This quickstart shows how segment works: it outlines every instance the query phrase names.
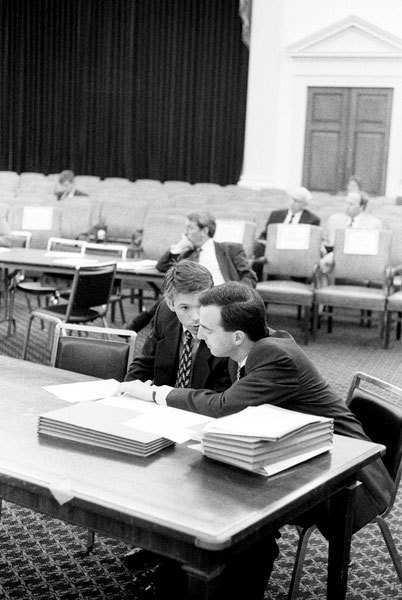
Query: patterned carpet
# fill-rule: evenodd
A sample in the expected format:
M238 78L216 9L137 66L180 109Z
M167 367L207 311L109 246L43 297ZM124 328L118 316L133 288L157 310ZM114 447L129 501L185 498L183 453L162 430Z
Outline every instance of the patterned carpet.
M124 543L97 535L94 550L88 556L85 551L86 531L8 503L3 503L0 531L0 600L46 599L81 600L144 600L153 598L157 567L132 573L127 570L120 559L127 549ZM356 316L339 315L335 321L334 332L329 336L323 323L314 342L305 347L306 352L334 387L344 396L355 371L362 370L402 386L401 352L402 342L393 341L389 350L383 352L376 328L359 328ZM377 527L372 524L353 538L347 600L386 600L402 598L402 590ZM326 544L317 533L310 542L299 596L300 600L323 600L325 596L326 558ZM283 528L280 543L281 553L276 563L266 594L266 599L282 600L286 598L295 549L296 534L292 527ZM17 331L12 338L6 338L6 323L0 323L0 353L19 358L27 320L27 310L24 298L18 298L16 309ZM34 361L48 363L50 354L50 334L37 323L33 329L28 359ZM293 310L280 310L274 307L269 315L270 326L289 330L299 342L303 339ZM395 540L402 555L402 491L390 519ZM127 301L125 305L129 318L135 313L136 307ZM143 341L146 330L138 336L138 349Z

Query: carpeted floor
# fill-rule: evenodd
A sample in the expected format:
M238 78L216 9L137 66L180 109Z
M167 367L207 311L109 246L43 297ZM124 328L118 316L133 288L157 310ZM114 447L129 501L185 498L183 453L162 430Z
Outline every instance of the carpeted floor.
M0 600L17 599L110 600L132 600L153 598L157 567L131 573L126 569L120 559L128 547L116 540L97 536L94 549L90 555L85 554L86 531L8 503L4 503L0 528ZM402 342L393 341L389 350L383 351L376 328L359 328L356 316L338 315L332 335L327 334L324 322L318 333L317 340L305 347L306 352L334 387L345 396L354 371L361 370L402 386ZM349 577L348 600L385 600L402 598L402 587L399 583L381 537L375 526L371 525L354 537ZM300 600L321 600L325 598L326 558L326 544L318 533L310 542L299 596ZM281 553L274 570L266 594L267 599L282 600L286 598L295 549L296 535L292 527L282 529ZM0 353L16 357L20 356L27 319L27 308L23 298L18 298L16 309L17 328L15 336L6 338L6 323L0 323ZM28 359L48 363L50 354L50 336L46 327L43 331L38 323L34 326ZM280 310L275 307L270 310L269 319L271 326L288 330L301 342L301 332L293 310ZM402 492L390 518L395 539L402 555ZM135 314L136 307L126 302L128 318ZM139 349L148 330L144 330L138 338Z

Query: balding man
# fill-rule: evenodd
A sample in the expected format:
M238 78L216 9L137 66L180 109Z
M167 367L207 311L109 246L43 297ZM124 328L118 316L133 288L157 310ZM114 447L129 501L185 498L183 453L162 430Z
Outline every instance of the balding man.
M259 235L259 240L265 240L268 225L280 223L296 225L299 224L308 224L318 226L320 225L320 218L306 208L311 200L311 195L308 189L304 187L297 187L289 192L289 208L272 211L268 219L264 231ZM261 281L263 268L265 251L265 244L259 241L255 244L254 251L254 256L255 260L252 267Z

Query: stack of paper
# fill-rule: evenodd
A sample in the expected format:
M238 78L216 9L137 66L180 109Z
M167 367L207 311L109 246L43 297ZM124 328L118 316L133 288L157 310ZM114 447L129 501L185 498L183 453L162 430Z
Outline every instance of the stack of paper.
M144 457L151 455L168 446L175 443L159 435L131 427L125 424L136 416L133 410L102 404L98 402L83 402L43 414L39 417L38 426L38 433L60 438Z
M204 429L202 440L202 448L205 456L260 474L269 475L279 472L331 449L333 436L333 420L328 418L296 412L266 404L255 407L249 407L233 415L217 419L207 425Z

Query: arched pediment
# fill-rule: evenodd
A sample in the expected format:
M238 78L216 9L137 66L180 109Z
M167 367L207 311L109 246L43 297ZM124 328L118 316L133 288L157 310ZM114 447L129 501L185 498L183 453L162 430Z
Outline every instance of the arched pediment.
M356 16L352 15L291 44L288 48L288 53L294 58L402 58L402 39Z

